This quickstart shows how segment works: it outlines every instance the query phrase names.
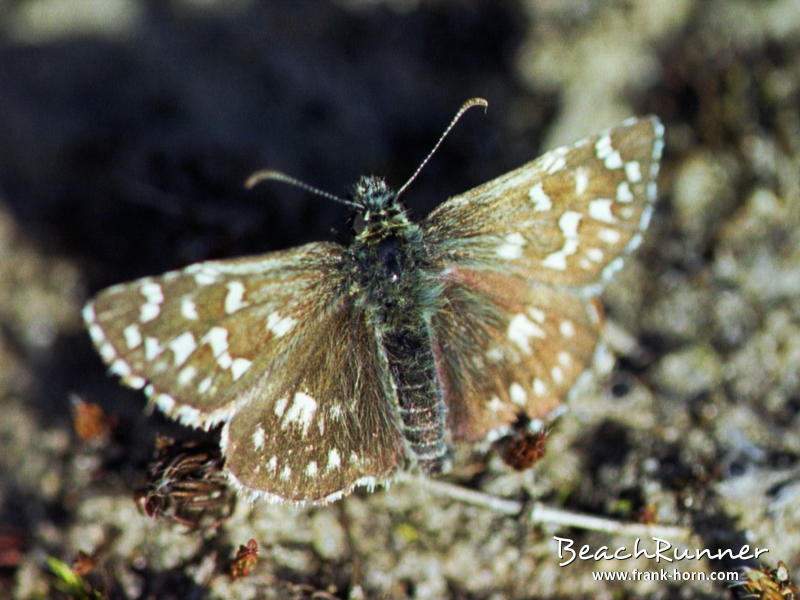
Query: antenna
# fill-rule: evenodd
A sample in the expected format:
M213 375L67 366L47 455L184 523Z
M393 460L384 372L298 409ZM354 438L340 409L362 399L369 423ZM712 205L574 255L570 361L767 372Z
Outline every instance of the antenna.
M266 180L277 180L300 188L314 194L337 202L353 208L361 208L361 205L312 186L278 171L267 169L257 171L249 176L245 183L246 189L252 189L253 187Z
M424 159L416 170L397 192L396 196L399 197L414 180L426 165L442 143L446 137L467 110L475 106L484 106L485 112L488 107L488 101L480 97L476 97L468 100L461 106L432 149Z

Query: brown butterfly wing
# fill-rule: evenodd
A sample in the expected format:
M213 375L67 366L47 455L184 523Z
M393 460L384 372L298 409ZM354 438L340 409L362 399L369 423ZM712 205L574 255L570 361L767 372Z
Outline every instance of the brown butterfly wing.
M423 223L426 241L440 267L440 280L443 285L442 308L432 319L440 376L450 413L451 425L455 438L478 438L490 430L511 422L518 413L540 418L559 404L591 363L601 327L599 304L593 300L630 252L639 245L650 218L656 196L655 178L663 145L663 127L655 117L628 120L617 127L571 146L553 150L532 162L443 203Z

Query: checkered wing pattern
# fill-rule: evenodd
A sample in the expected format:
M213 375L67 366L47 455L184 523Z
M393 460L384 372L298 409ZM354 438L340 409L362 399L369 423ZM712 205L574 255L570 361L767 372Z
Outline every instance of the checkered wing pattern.
M353 488L383 479L395 469L403 447L391 407L386 360L365 315L346 297L342 264L343 248L336 244L316 243L256 257L199 263L180 270L107 288L84 308L84 318L92 338L109 369L131 387L143 390L164 413L188 425L207 429L224 422L221 440L232 479L246 492L272 500L329 501ZM337 428L336 445L325 443L326 430Z
M532 162L443 203L423 223L426 241L441 269L440 277L444 287L443 308L433 319L438 367L450 413L451 427L455 438L479 438L491 429L509 423L519 411L531 417L542 417L558 404L589 365L598 339L601 316L595 297L623 262L623 257L639 246L651 216L656 195L655 179L663 146L663 127L656 117L628 120L610 130L567 147L554 149Z

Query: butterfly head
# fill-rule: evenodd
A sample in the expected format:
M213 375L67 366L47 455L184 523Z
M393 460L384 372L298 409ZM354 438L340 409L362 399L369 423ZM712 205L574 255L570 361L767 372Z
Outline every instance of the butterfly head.
M398 200L398 194L392 190L382 178L374 176L362 176L357 181L352 190L351 197L353 204L357 205L353 228L356 235L365 238L381 235L388 231L408 225L408 218L405 210Z

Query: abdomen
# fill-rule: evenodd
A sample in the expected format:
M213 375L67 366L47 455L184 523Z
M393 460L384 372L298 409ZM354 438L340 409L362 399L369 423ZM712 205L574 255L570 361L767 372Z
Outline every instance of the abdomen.
M397 388L398 406L404 437L411 454L409 458L414 459L423 472L428 473L440 471L445 460L448 449L445 430L447 418L447 408L444 402L435 366L428 324L423 321L416 325L409 325L387 332L383 337L391 375Z

